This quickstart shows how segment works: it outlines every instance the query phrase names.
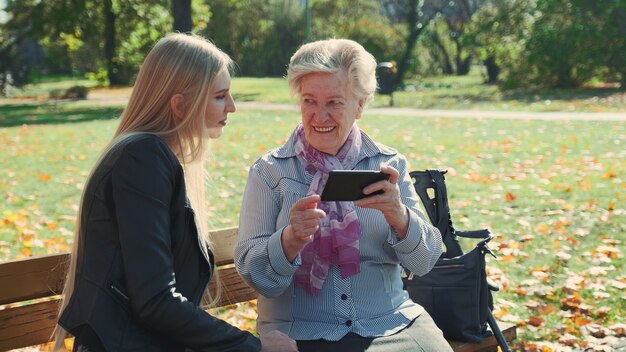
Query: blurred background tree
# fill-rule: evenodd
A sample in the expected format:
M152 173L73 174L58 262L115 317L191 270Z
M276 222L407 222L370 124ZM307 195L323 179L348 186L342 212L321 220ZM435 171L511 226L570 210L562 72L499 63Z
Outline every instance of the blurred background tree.
M91 0L5 0L0 30L0 94L8 83L18 87L41 75L56 74L86 75L99 81L101 85L130 85L146 53L160 36L170 31L193 32L208 37L235 59L243 76L282 76L291 54L305 42L308 30L313 40L334 37L351 38L361 43L380 61L394 61L397 65L396 86L402 89L405 80L413 82L421 77L435 75L466 75L472 67L484 70L485 83L498 84L503 88L523 88L578 87L589 82L620 82L623 88L626 84L626 0L361 0ZM307 5L312 19L309 26L306 14Z
M213 15L204 30L199 31L200 34L214 41L217 46L229 53L239 66L239 74L247 76L280 76L284 74L286 65L292 53L303 43L305 34L303 8L299 2L291 0L214 0L209 3Z
M519 81L523 79L535 85L563 88L579 86L593 78L624 80L624 73L626 42L623 27L626 23L625 10L625 1L615 0L595 1L583 0L560 1L556 0L538 0L532 14L536 19L532 25L530 35L524 46L526 50L520 56L519 70L513 71L512 79ZM611 77L612 74L618 74L622 77ZM622 25L622 31L618 30Z

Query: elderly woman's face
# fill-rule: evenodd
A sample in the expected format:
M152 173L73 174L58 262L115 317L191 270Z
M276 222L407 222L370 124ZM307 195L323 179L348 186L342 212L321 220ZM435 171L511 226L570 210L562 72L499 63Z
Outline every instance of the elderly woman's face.
M357 119L361 117L361 103L353 97L348 88L347 81L344 74L326 73L311 73L301 78L301 86L300 103L305 136L309 144L318 150L331 155L336 155L347 139L352 127Z

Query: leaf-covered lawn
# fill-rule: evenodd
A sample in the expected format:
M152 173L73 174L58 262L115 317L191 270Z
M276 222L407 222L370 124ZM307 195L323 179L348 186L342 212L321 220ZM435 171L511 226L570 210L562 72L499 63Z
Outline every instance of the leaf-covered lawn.
M623 252L626 233L626 187L623 181L626 169L626 124L622 122L461 119L366 115L359 125L378 141L395 147L407 156L413 169L448 169L447 179L452 216L456 228L469 230L489 227L497 236L491 244L499 256L488 263L490 278L499 283L503 290L495 294L496 317L520 324L514 350L535 351L564 351L587 348L591 351L604 351L626 333L623 318L626 314L626 278ZM0 194L3 201L0 210L0 261L69 250L80 193L85 179L101 150L111 137L118 121L108 119L110 110L92 110L86 122L34 125L3 125L0 129ZM212 176L210 198L212 228L236 226L249 165L263 153L283 143L299 120L299 115L290 112L242 111L230 116L223 138L213 142L209 172ZM235 309L221 309L217 314L247 329L254 329L254 305L247 304ZM24 114L34 114L33 110L23 109ZM0 116L6 113L0 105ZM465 243L467 251L472 243Z

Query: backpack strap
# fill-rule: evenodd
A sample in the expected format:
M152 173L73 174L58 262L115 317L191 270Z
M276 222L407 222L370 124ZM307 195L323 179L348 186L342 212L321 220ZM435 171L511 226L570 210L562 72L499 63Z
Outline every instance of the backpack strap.
M437 207L437 220L436 227L441 231L443 243L445 244L446 250L442 255L443 258L450 258L462 255L463 251L456 237L456 233L452 224L448 202L447 189L445 182L444 173L447 171L433 170L426 170L431 177L434 186L436 207Z
M415 190L421 200L425 210L432 224L439 229L447 252L442 254L442 258L452 258L463 254L461 247L456 238L456 234L450 218L446 187L445 183L444 174L448 171L432 170L427 170L423 171L414 171L410 173ZM429 195L429 189L434 190Z

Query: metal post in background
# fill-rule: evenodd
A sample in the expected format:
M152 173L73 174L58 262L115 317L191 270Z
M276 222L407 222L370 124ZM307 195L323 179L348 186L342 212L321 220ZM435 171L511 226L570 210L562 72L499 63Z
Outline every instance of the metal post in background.
M305 22L306 29L305 27L306 38L306 42L311 42L312 40L312 22L311 15L310 0L305 0L305 18L306 24Z

